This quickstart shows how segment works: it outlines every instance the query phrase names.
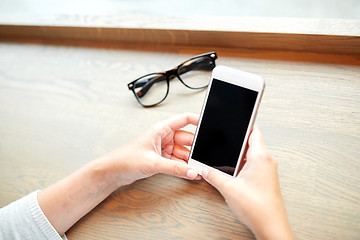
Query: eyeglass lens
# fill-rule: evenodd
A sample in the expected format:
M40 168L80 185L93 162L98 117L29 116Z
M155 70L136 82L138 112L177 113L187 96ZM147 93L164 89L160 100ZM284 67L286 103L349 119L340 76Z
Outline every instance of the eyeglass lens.
M168 91L168 82L165 75L156 73L154 74L147 75L137 80L134 84L134 88L137 99L145 106L150 106L158 103L164 100L167 95Z
M211 58L207 56L197 58L187 61L178 67L178 74L183 83L189 88L198 89L206 87L209 83L210 79L210 76L209 71L213 71L212 70L215 66L214 62Z

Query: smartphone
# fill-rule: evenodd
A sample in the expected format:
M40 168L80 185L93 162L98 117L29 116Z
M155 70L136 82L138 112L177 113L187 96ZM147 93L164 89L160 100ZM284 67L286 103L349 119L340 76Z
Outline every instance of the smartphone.
M264 79L260 76L223 66L217 66L213 70L209 85L201 112L198 126L196 130L194 141L191 149L188 163L196 168L200 175L203 169L207 166L215 168L233 177L237 175L240 170L247 146L247 142L252 129L263 93L265 85Z

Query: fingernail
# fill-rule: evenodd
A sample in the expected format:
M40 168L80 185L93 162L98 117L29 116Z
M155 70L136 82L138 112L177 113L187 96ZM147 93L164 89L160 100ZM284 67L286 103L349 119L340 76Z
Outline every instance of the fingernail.
M187 172L187 176L189 179L193 179L197 177L198 174L196 170L194 169L189 169Z
M205 178L207 178L208 172L209 174L209 170L206 166L206 168L204 168L202 172L202 176Z

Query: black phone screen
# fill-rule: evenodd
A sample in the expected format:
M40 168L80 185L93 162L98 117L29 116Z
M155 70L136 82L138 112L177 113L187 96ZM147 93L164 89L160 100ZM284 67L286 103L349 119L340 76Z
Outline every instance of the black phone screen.
M239 86L219 80L214 78L208 96L203 115L198 131L191 158L207 165L218 169L233 176L242 146L255 104L258 92Z

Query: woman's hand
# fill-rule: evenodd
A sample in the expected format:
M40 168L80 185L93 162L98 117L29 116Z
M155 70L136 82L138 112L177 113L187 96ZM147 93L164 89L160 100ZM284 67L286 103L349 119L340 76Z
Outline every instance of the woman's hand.
M203 178L216 188L224 197L227 203L238 219L250 228L258 239L295 239L287 218L286 212L281 195L277 169L277 162L270 154L267 149L261 132L258 127L254 127L249 140L249 147L246 156L247 162L236 178L230 178L218 170L206 168L202 174Z
M151 176L158 173L164 173L188 179L200 179L195 169L191 168L186 164L189 156L189 150L184 146L190 146L193 141L194 135L180 129L189 124L197 125L198 121L198 116L194 114L185 113L164 121L157 124L129 143L106 155L89 163L69 176L38 193L38 201L41 208L47 218L61 236L75 223L120 186L131 183L137 180Z
M202 178L197 173L195 169L187 165L190 151L186 146L191 146L194 138L194 134L180 129L190 124L197 125L200 116L190 113L185 113L173 117L167 120L158 123L154 125L142 134L130 142L98 160L108 163L117 186L129 184L139 179L149 177L158 173L162 173L193 180Z

